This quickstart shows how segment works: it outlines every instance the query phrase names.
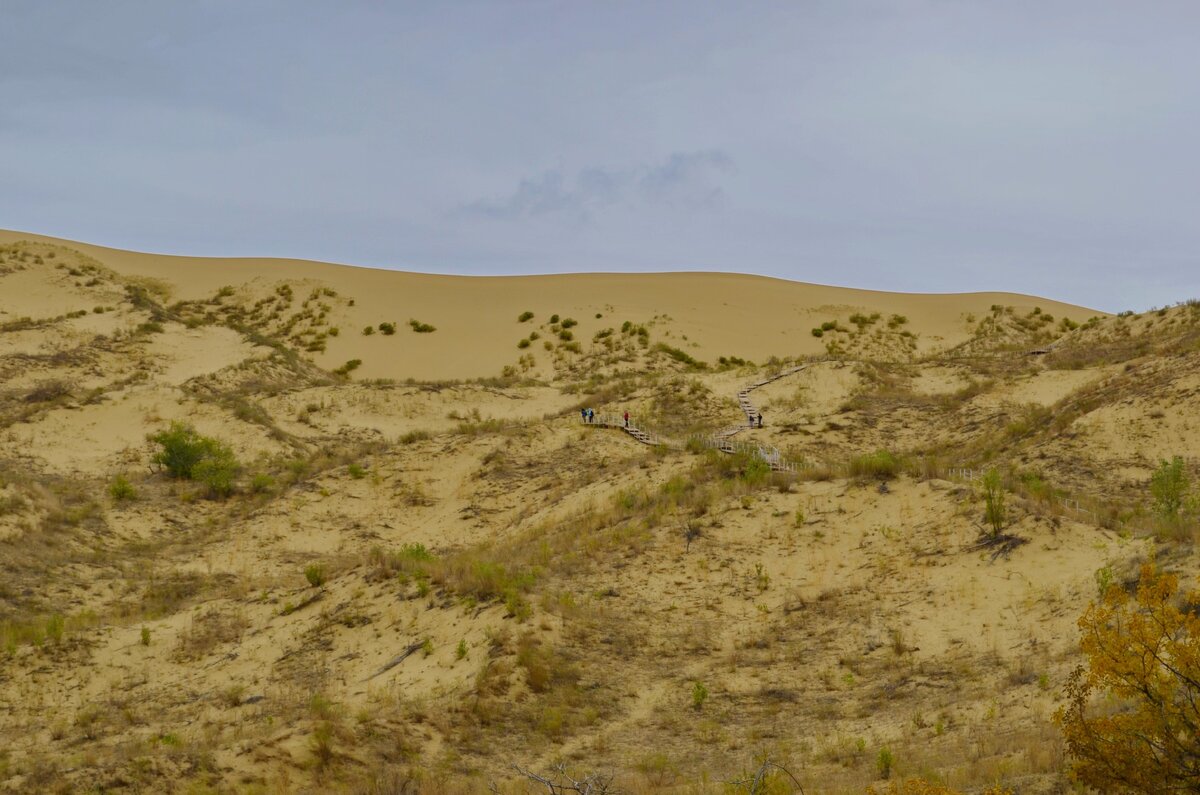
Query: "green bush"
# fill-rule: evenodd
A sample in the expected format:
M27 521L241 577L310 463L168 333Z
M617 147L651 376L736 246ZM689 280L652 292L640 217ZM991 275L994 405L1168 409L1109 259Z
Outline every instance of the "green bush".
M395 324L388 322L383 322L378 325L379 332L385 335L394 335L396 330Z
M873 453L855 457L850 462L850 475L859 478L876 478L882 480L894 479L901 471L901 462L895 455L886 450L880 450Z
M574 318L565 318L561 321L561 325L563 329L569 329L579 324Z
M550 317L549 321L551 324L555 324L559 322L560 318L558 314L554 314Z
M1170 462L1162 460L1157 470L1152 474L1150 488L1155 512L1163 518L1172 519L1177 518L1184 504L1184 500L1189 488L1189 483L1182 458L1176 455Z
M370 326L365 326L362 332L363 336L367 336L374 335L375 331L374 327Z
M367 473L365 468L356 463L351 463L348 467L348 473L352 479L363 479Z
M880 749L877 759L877 767L880 778L889 779L891 775L895 762L893 753L888 748L884 747Z
M531 341L526 338L522 338L518 343L518 348L523 349L527 348L531 345Z
M118 502L137 499L137 491L124 475L119 475L110 483L109 492L113 500Z
M214 445L209 449L209 454L194 466L192 479L205 485L210 497L225 498L233 493L237 476L240 471L240 465L233 452L226 444L214 441Z
M161 446L161 450L152 458L154 463L165 468L171 476L182 479L191 479L194 467L208 454L211 440L201 436L190 425L176 421L166 430L150 436L149 440Z
M812 336L819 338L824 335L824 331L818 327L813 327L811 331Z
M707 699L709 694L708 690L702 682L698 681L694 683L692 691L692 704L694 709L700 710Z
M318 563L308 565L304 570L304 575L309 584L314 587L320 587L326 580L326 573L324 567Z
M271 475L264 473L258 473L253 476L250 483L250 490L254 493L259 494L269 492L274 486L275 480Z
M410 319L409 324L413 331L417 333L431 333L436 331L436 327L432 325L414 319Z
M211 496L222 497L232 493L235 480L240 468L232 449L219 440L198 434L192 426L176 421L166 430L150 436L150 440L162 448L152 459L154 463L164 468L172 477L197 481L205 484Z
M523 323L528 321L534 317L534 313L531 311L525 311L520 314L517 321Z

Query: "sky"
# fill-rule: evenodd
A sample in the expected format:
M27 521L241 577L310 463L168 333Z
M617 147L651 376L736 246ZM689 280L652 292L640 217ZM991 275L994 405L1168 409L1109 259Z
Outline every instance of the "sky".
M1168 304L1200 295L1200 2L857 0L794 2L420 2L273 0L0 0L0 226L140 251L217 256L286 256L428 272L470 274L694 270L747 272L827 284L920 293L1010 289L1115 311Z

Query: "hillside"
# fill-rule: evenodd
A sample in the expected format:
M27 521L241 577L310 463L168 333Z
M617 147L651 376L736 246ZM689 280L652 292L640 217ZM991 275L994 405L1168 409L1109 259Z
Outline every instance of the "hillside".
M792 770L808 793L842 793L916 774L970 791L999 783L1026 794L1064 791L1063 740L1050 718L1080 657L1076 620L1097 594L1097 574L1124 583L1147 557L1195 580L1195 514L1166 527L1151 513L1148 482L1159 461L1179 454L1194 475L1200 441L1200 304L1120 317L1009 293L901 296L718 273L456 278L283 260L209 260L128 253L16 233L0 233L0 764L0 792L447 792L526 791L514 768L610 772L624 792L721 792L768 756ZM747 395L766 420L728 439L779 453L775 472L758 453L711 450L716 433L747 423L737 393L782 372ZM987 539L980 477L994 467L1008 496L1002 543ZM618 429L584 425L580 408L620 414L678 444L645 445ZM194 442L207 464L174 478L164 444Z
M885 293L799 283L761 277L718 273L598 274L510 277L448 277L292 260L191 258L132 253L0 230L0 245L22 240L70 247L121 277L142 280L162 288L164 302L210 300L221 291L220 310L246 309L245 322L286 337L309 353L318 365L331 370L354 358L362 361L359 377L434 380L492 377L520 359L519 341L555 314L578 321L572 337L588 348L597 333L627 321L660 328L655 337L708 362L727 355L760 362L769 358L824 353L829 342L889 352L891 356L945 349L974 338L993 305L1010 306L1022 316L1037 306L1049 316L1083 321L1101 312L1015 294L923 295ZM49 269L21 274L0 307L0 322L22 316L41 317L86 307L88 291L60 290L62 273ZM857 332L851 317L878 315L861 339L850 342L846 332L813 337L812 329L832 322ZM553 375L543 341L530 350L538 360L531 370L541 378ZM410 320L432 325L437 331L418 335L411 332ZM380 323L392 323L399 330L391 339L377 332ZM527 310L534 314L531 322L518 325L514 319ZM284 297L275 292L285 284L291 293ZM377 331L369 337L361 333L368 325ZM320 300L305 302L315 292Z

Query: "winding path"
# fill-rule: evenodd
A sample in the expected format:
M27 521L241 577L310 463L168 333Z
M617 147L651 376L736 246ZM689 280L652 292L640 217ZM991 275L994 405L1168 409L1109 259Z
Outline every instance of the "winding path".
M711 435L694 435L682 440L665 437L655 431L626 423L622 415L615 413L598 413L592 422L580 421L591 427L615 428L623 431L641 443L649 445L660 445L679 450L686 449L690 443L698 443L704 447L728 453L743 453L756 456L763 460L775 471L796 471L799 467L797 463L787 461L777 447L758 442L736 442L732 438L752 426L758 415L758 410L750 400L750 395L754 390L806 369L809 365L805 364L784 369L773 375L745 386L737 394L738 405L746 416L746 423L727 427Z

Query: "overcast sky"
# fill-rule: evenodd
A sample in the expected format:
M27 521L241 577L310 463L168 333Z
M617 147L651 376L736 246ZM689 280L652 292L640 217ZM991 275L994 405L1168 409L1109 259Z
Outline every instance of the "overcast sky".
M1200 2L956 2L951 0L788 2L356 2L0 0L0 226L132 249L186 254L291 256L423 271L479 274L702 269L759 273L815 282L904 291L1015 290L1116 310L1174 302L1200 293Z

